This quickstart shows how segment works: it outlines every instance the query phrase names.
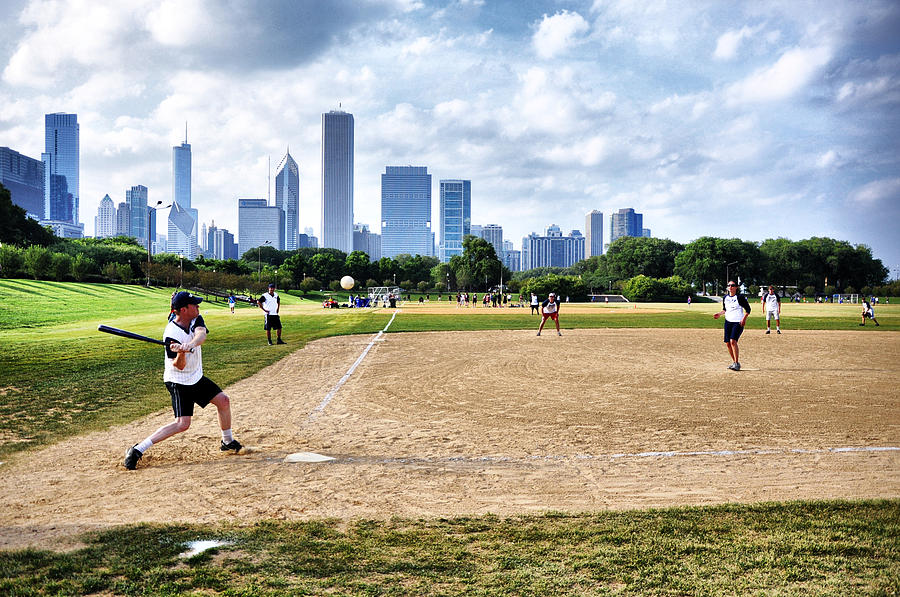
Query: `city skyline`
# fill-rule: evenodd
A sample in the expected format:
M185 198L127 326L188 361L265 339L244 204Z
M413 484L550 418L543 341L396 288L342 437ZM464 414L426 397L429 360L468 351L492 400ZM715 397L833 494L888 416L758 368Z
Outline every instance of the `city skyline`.
M225 14L195 0L177 10L168 2L60 2L52 12L29 0L11 0L0 33L8 43L0 49L0 144L34 159L43 152L43 115L59 112L78 114L81 140L80 218L91 235L99 201L108 193L117 205L135 181L147 186L153 199L169 202L170 148L182 140L184 120L192 122L193 205L204 221L237 230L236 197L267 197L267 161L289 145L307 180L316 181L321 171L321 113L340 108L354 114L356 125L353 221L378 227L380 174L387 164L424 164L437 179L464 178L478 186L471 221L500 224L514 242L554 221L565 229L583 229L585 213L632 207L652 223L653 235L685 243L705 235L746 239L830 237L870 246L896 278L900 264L900 242L891 227L900 215L898 115L900 6L893 2L784 3L636 5L622 1L480 2L335 1L328 10L304 11L302 3L278 2L263 12L240 0ZM311 183L300 194L300 228L320 226L322 189Z

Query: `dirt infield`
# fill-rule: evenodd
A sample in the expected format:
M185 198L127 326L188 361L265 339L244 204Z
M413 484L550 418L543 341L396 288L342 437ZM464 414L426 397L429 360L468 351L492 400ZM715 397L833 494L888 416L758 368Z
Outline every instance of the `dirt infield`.
M445 516L490 513L503 515L551 510L572 511L797 499L899 497L900 493L900 451L872 449L900 446L900 333L789 331L779 337L749 330L741 341L743 371L731 373L720 330L565 330L562 337L525 331L385 334L326 406L323 401L374 337L339 337L315 342L252 377L226 389L233 401L236 435L249 449L237 456L220 454L214 412L200 412L189 431L151 448L134 472L122 468L123 451L172 417L168 410L113 430L68 440L0 466L0 547L63 547L77 531L138 521L202 523L331 517ZM287 464L284 457L304 450L337 458L323 464ZM215 380L215 362L206 365Z

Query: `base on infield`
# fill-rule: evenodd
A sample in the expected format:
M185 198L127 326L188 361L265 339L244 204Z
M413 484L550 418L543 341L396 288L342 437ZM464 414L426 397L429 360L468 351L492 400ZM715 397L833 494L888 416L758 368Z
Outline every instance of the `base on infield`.
M289 463L317 463L335 460L335 458L311 452L299 452L297 453L292 453L285 457L284 462Z

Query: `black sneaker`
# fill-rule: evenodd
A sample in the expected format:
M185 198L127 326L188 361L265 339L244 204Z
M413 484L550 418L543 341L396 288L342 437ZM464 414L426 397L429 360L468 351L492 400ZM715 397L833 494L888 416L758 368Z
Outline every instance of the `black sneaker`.
M131 470L135 470L138 462L142 456L142 452L136 449L137 444L128 449L126 453L125 458L124 465L126 469Z
M242 446L238 441L233 439L232 441L226 444L224 441L220 442L220 451L226 451L233 450L236 454L241 450Z
M280 345L286 344L283 340L279 338L276 343Z
M274 344L273 343L270 339L268 342L268 346L269 344L270 346Z
M770 334L771 332L768 328L765 333L766 334Z

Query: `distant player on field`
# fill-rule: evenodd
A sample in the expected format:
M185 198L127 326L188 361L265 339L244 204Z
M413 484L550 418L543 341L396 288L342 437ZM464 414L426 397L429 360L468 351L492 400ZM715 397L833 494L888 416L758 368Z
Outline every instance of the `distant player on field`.
M728 292L723 299L723 310L713 315L716 320L724 314L726 320L724 326L724 340L734 363L727 368L736 371L740 371L738 340L743 331L746 320L752 310L744 294L739 294L737 285L733 280L727 283Z
M280 298L275 291L275 283L269 283L267 292L260 297L257 302L259 306L265 313L265 320L264 327L269 345L273 344L270 330L275 329L277 334L277 344L285 344L281 337L282 335L282 326L279 313L280 305Z
M164 382L171 396L175 421L161 427L141 442L131 447L126 453L124 464L126 469L134 470L142 456L151 446L188 429L191 423L195 403L204 409L210 402L216 407L222 435L220 450L238 452L243 446L232 436L230 398L211 380L203 375L201 346L207 338L207 329L197 306L203 299L183 290L174 295L171 302L171 309L175 316L167 325L164 332L165 350Z
M768 288L768 293L762 297L761 302L765 309L766 323L767 328L765 333L770 334L770 322L773 317L776 322L776 333L781 335L780 326L780 315L781 307L780 298L775 292L775 287L771 284Z
M874 314L874 309L871 303L867 300L863 298L863 307L860 326L864 326L867 318L871 319L875 324L876 326L880 326Z
M540 336L546 321L548 318L552 318L556 325L556 330L559 336L561 335L558 317L559 311L559 303L555 294L556 293L550 293L548 299L542 302L541 307L542 315L542 319L537 336Z

